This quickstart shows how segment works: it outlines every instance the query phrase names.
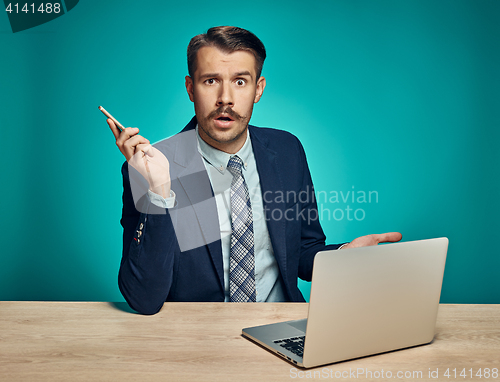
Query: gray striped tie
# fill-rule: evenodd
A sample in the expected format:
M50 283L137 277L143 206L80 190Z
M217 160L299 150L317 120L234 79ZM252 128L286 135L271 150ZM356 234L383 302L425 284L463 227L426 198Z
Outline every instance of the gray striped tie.
M242 169L243 161L237 156L233 156L229 161L227 167L228 171L233 175L230 194L231 204L231 223L232 229L230 259L230 302L256 302L255 274L254 245L253 219L248 189L247 185L242 175Z

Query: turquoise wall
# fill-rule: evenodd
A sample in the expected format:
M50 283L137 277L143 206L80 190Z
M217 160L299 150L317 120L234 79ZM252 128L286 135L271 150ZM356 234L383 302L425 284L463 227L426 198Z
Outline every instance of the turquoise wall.
M500 303L500 260L498 242L500 203L500 1L420 1L256 1L249 3L169 2L109 1L81 0L70 12L46 24L13 34L6 13L0 13L0 125L3 163L1 195L0 300L123 300L116 285L121 252L121 164L123 159L97 106L102 105L125 125L141 127L141 133L154 142L179 131L194 113L183 84L187 72L185 53L189 38L215 25L237 25L255 32L267 46L268 58L263 68L268 84L262 100L255 108L252 124L285 129L297 135L304 144L317 192L322 192L323 226L330 243L346 241L365 234L397 230L408 240L447 236L450 242L441 302L462 303ZM302 290L308 295L309 283L301 283Z

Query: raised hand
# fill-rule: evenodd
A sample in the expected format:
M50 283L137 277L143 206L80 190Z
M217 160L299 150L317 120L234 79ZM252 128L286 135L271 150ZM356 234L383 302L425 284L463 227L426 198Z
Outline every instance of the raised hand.
M113 121L108 118L107 122L116 140L116 145L125 157L128 163L132 166L148 181L150 190L159 195L165 198L170 196L170 182L169 163L166 157L160 151L153 147L147 139L138 134L140 129L129 127L120 132Z

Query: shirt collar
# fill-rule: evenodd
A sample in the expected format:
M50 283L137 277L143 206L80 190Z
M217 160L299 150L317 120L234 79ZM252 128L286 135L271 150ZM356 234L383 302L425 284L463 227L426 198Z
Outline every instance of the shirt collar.
M228 163L231 157L237 155L243 162L243 169L247 170L248 165L247 165L249 157L252 151L249 133L247 128L246 135L246 140L243 146L237 153L233 154L229 154L217 149L213 147L208 144L200 137L198 129L198 125L196 125L196 130L198 141L198 150L205 160L210 164L222 174L224 174Z

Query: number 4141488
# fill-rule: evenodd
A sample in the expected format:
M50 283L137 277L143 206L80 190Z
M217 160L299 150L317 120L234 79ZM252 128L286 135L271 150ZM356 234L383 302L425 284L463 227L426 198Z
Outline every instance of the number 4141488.
M468 370L464 368L461 370L457 370L456 368L452 369L448 368L443 375L449 378L454 378L461 377L465 378L469 377L471 379L475 377L480 378L498 378L499 373L497 368L488 369L490 368L477 369L479 370L475 372L472 368Z
M6 12L12 13L13 12L18 13L22 12L27 13L33 13L37 12L42 13L61 13L61 3L42 3L36 8L34 3L30 4L26 3L22 6L18 3L12 4L14 3L9 3L6 8Z

